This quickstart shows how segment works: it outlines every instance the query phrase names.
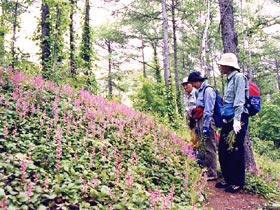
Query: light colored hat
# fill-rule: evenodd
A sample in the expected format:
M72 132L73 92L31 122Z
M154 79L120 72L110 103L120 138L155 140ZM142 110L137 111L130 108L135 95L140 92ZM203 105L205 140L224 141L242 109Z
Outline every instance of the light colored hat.
M217 63L220 65L229 66L234 67L234 68L239 70L240 69L236 55L232 53L227 53L223 54L221 58Z
M184 84L188 83L188 77L184 77L186 78L183 78L183 80L181 84L183 85Z

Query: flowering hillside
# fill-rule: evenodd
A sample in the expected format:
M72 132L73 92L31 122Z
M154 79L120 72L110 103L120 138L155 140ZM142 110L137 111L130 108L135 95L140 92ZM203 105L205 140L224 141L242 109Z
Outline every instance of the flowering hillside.
M206 182L191 155L192 149L184 140L162 126L149 116L118 103L111 102L82 90L75 92L68 86L59 87L38 77L31 78L19 73L14 73L0 70L0 205L3 209L136 209L191 209L197 206L203 197L202 192Z

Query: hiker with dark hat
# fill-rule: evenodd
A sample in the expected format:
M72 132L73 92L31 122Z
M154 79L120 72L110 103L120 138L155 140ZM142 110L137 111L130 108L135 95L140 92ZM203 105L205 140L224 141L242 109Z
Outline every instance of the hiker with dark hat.
M244 75L240 73L240 69L236 55L232 53L224 53L218 63L221 73L227 75L227 80L224 92L224 104L221 111L223 119L223 123L220 136L219 150L219 160L224 181L216 183L216 188L225 188L225 192L235 193L242 189L245 183L245 159L244 140L248 124L248 111L244 108L246 95L248 92L248 86L247 81Z
M193 145L194 149L197 149L199 141L197 135L195 134L196 120L191 116L191 112L196 106L196 89L188 82L188 78L186 76L181 83L184 91L184 103L186 120L190 129L190 135L191 139L190 140Z
M202 77L200 72L196 71L191 72L188 78L188 82L192 84L198 91L196 103L196 108L192 110L191 116L197 119L197 125L198 135L200 140L200 144L199 149L202 154L202 162L201 162L203 166L207 167L207 180L209 181L216 180L217 176L217 161L216 152L217 142L215 134L216 132L216 128L215 123L213 118L215 101L216 99L216 93L213 88L206 88L210 86L204 81L208 78Z

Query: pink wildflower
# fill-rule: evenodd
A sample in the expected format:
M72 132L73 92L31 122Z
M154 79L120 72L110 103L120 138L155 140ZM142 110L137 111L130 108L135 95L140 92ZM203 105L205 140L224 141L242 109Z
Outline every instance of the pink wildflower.
M25 160L21 160L20 162L21 166L20 171L21 169L21 179L24 180L25 172L26 174L26 169L27 169Z
M5 196L1 201L0 205L1 204L0 206L2 210L7 210L8 208L7 204L8 205L7 203L7 199Z
M33 188L31 180L30 182L29 180L27 188L27 191L28 201L32 195L32 190Z

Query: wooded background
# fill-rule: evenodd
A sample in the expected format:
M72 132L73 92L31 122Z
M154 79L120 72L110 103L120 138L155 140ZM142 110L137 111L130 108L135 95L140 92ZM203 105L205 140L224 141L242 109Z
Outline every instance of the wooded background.
M22 70L32 74L40 75L57 83L69 83L78 88L82 88L111 99L119 100L141 110L167 114L171 122L175 115L182 115L182 92L180 83L191 71L197 70L208 76L209 82L222 92L224 82L220 75L216 62L223 52L233 52L238 55L242 71L260 86L264 98L269 99L273 93L279 91L280 85L279 58L280 53L279 42L279 27L280 21L279 14L280 8L279 1L249 1L241 0L237 1L221 0L217 1L207 0L153 0L107 1L73 0L66 1L48 0L39 1L31 0L1 0L0 33L0 61L4 67L9 66L16 70ZM25 43L18 43L18 34L21 29L22 20L28 16L30 10L35 10L40 14L37 18L37 26L31 39L39 48L38 56L39 60L35 62L30 59L30 54L25 52L21 47ZM98 26L93 26L92 21L98 17L90 10L98 4L105 8L116 8L111 11L112 21Z

